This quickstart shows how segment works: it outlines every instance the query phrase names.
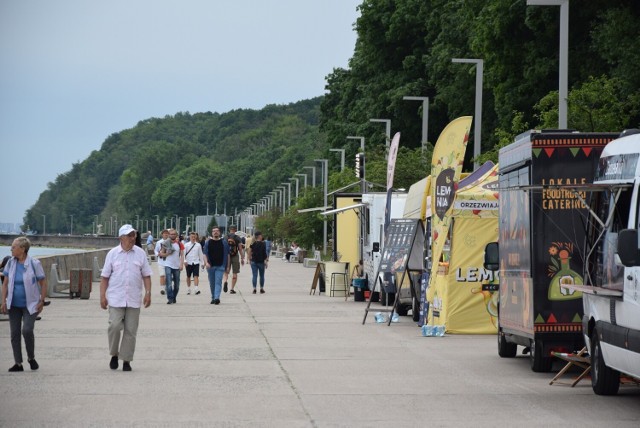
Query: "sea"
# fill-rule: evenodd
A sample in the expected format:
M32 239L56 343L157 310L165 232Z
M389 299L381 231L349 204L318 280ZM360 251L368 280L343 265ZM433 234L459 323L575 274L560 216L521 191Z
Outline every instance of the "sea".
M32 246L29 251L29 255L35 257L41 256L56 255L80 253L88 250L85 249L61 248L46 247L42 247ZM11 250L10 246L0 246L0 261L6 256L11 256Z

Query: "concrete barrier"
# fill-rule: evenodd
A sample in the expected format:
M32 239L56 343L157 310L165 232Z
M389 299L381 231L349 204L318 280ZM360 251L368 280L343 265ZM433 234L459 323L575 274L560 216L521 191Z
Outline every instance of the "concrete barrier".
M113 247L96 250L91 250L79 253L45 256L40 256L36 257L41 263L46 276L49 289L48 294L52 297L51 292L58 293L63 289L67 289L67 293L63 296L57 295L54 297L69 297L68 293L70 276L71 269L93 269L95 263L103 267L107 252ZM52 267L56 267L54 275Z

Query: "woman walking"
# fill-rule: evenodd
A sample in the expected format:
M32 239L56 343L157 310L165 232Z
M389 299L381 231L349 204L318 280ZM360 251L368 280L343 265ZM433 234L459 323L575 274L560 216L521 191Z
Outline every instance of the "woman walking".
M25 236L14 239L11 248L12 257L4 268L4 277L1 296L2 302L0 309L3 314L9 313L11 341L15 363L8 372L19 372L24 371L21 338L21 334L24 338L28 360L31 370L37 370L39 366L35 359L35 348L34 327L37 316L44 309L47 290L45 274L40 261L29 256L28 253L31 243Z

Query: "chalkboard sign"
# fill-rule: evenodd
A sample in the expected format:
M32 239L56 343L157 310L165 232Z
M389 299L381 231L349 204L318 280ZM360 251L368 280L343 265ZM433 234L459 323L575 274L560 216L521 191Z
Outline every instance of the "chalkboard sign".
M380 265L380 272L401 273L407 269L407 265L411 269L422 270L423 256L424 234L421 221L416 219L392 219L388 229Z

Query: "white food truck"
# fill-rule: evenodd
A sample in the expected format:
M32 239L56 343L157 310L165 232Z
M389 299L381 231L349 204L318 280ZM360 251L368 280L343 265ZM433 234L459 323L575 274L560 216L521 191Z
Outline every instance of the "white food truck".
M583 294L584 317L582 321L584 338L591 357L592 387L597 395L612 395L618 392L621 374L637 381L640 377L640 130L624 131L619 138L610 142L602 151L593 184L589 186L585 194L590 196L590 217L587 223L588 228L585 249L584 286L573 286Z

